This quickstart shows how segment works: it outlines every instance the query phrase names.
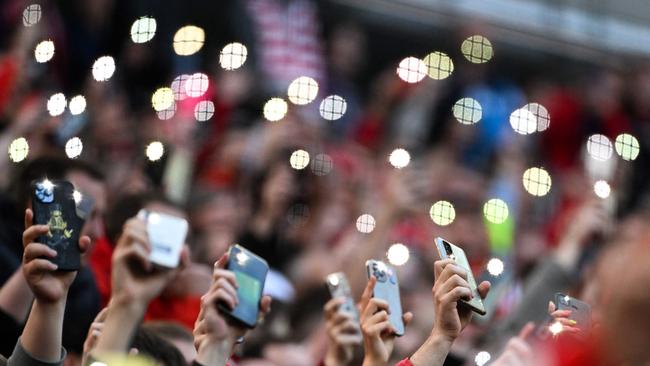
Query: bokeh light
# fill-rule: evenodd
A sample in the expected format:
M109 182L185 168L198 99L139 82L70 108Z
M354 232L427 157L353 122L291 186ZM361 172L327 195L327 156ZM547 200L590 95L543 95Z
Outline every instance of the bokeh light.
M477 123L482 117L482 108L479 102L475 99L466 97L467 98L462 98L457 101L452 108L453 115L460 123L468 125Z
M538 103L534 102L532 103L528 103L522 108L529 111L535 116L537 125L536 132L540 132L544 131L550 127L550 115L547 109L542 105Z
M466 59L473 63L484 63L489 61L493 56L493 48L491 42L486 37L479 35L473 35L464 40L461 45L461 51Z
M92 67L92 74L94 79L101 82L109 80L115 72L115 62L112 56L102 56L97 59L94 63Z
M346 112L347 108L347 104L344 98L338 95L330 95L323 99L320 104L319 108L319 112L322 117L323 118L331 121L340 119Z
M399 64L396 71L399 78L408 83L416 83L422 80L427 74L428 68L422 60L418 58L414 57L407 57L402 60Z
M290 157L290 164L292 168L297 170L301 170L305 168L309 165L310 160L310 156L308 152L304 150L300 149L293 152Z
M495 198L489 200L484 204L483 208L483 212L486 219L491 222L496 224L500 224L506 221L508 217L509 213L508 207L505 201Z
M20 137L13 140L10 144L8 148L8 152L10 160L15 163L19 163L27 158L29 151L29 146L27 141L24 137Z
M185 81L184 86L185 94L191 98L195 98L203 96L208 89L209 85L209 79L207 75L203 73L194 73Z
M31 4L26 7L23 11L22 16L23 26L30 27L36 24L41 20L42 12L40 4Z
M476 354L476 355L474 360L477 366L482 366L486 365L486 363L490 361L491 357L490 353L486 351L481 351Z
M172 106L174 102L174 97L172 89L168 87L161 87L154 92L152 96L151 102L153 107L155 111L162 111Z
M288 110L288 105L286 101L281 98L274 97L268 100L265 104L263 108L263 112L264 116L268 121L275 122L280 120L284 118Z
M177 110L177 105L175 102L171 102L173 103L167 108L160 111L156 111L157 117L161 120L169 120L174 117L175 114Z
M486 268L489 273L493 276L498 276L502 274L504 270L504 264L502 260L498 258L491 258L488 262Z
M151 40L155 35L157 28L157 23L155 19L151 17L144 16L134 21L131 27L130 33L132 41L135 43L145 43Z
M618 155L624 160L630 161L634 160L638 157L640 150L640 145L638 139L630 134L624 133L618 135L615 140L615 149Z
M81 95L77 95L72 98L71 99L69 103L69 109L71 114L74 115L78 115L84 112L86 108L87 105L85 97Z
M563 324L558 321L556 321L549 326L549 330L553 336L556 336L563 331Z
M81 202L83 198L83 196L81 192L77 190L74 190L72 195L76 205L79 205Z
M611 142L609 138L604 135L600 134L594 134L589 137L587 143L587 151L590 156L594 159L600 161L605 161L611 158L613 151L613 147Z
M311 162L311 169L314 174L318 176L324 176L330 173L333 167L333 160L329 155L321 153L314 156Z
M520 108L512 112L509 119L510 124L514 131L518 133L523 135L527 135L533 133L537 131L537 120L532 112L524 108Z
M409 261L410 253L408 247L401 243L393 243L389 248L387 252L387 258L390 263L395 266L401 266L407 263L408 259Z
M154 141L150 143L146 146L145 153L148 159L153 162L153 161L157 161L161 159L164 154L164 146L162 142L158 141Z
M83 145L82 140L78 137L72 137L66 142L65 146L65 150L67 157L73 159L79 157L81 154L83 149Z
M51 116L59 116L64 112L67 105L67 101L65 95L62 93L57 93L49 97L47 104L47 110Z
M317 82L312 78L305 76L300 76L291 82L288 88L288 97L291 102L297 105L305 105L311 103L315 99L318 94L319 87Z
M433 204L429 212L430 216L434 223L440 226L446 226L450 224L454 221L455 217L455 211L454 207L451 203L447 201L442 200Z
M182 56L188 56L196 53L202 48L205 41L205 33L202 28L192 25L188 25L180 28L175 34L173 38L173 48L176 54Z
M357 218L356 222L356 226L357 230L361 233L367 234L372 232L375 228L376 224L376 220L375 219L372 215L368 214L362 214Z
M54 55L55 51L55 47L54 43L50 40L46 40L39 43L36 47L34 51L34 57L38 63L44 63L50 61Z
M194 111L194 116L197 121L201 122L209 120L213 117L215 111L215 107L213 101L201 101L196 104Z
M446 54L442 52L437 51L431 53L424 57L423 62L427 68L427 76L433 79L438 80L442 80L447 78L453 73L454 69L454 65L452 59Z
M226 70L234 70L239 68L244 65L247 58L248 52L246 46L240 43L235 42L225 45L220 53L219 62L221 67Z
M409 165L411 159L410 155L408 151L402 148L397 148L392 151L389 156L389 162L394 168L401 169Z
M173 92L175 100L180 101L185 100L188 96L185 91L185 85L187 81L191 76L187 74L182 74L175 77L170 86Z
M597 196L603 199L605 199L609 197L611 192L611 188L609 184L605 181L603 180L599 180L595 182L594 187L594 191Z
M552 183L551 177L545 169L537 167L533 167L526 170L523 175L522 182L525 189L528 193L534 196L544 196L550 191Z

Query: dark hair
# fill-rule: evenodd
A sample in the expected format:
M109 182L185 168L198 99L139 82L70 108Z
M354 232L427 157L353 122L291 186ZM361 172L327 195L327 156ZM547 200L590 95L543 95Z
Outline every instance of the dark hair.
M184 327L177 323L169 321L151 321L153 322L148 322L142 325L142 329L149 331L167 340L177 340L188 341L192 343L194 341L192 333Z
M160 363L166 366L187 366L186 362L181 352L173 345L151 331L141 327L136 332L130 347L136 348L140 354L148 356Z

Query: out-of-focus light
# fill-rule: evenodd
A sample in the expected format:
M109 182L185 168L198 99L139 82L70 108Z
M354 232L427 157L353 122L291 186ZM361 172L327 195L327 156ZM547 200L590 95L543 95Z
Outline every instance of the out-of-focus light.
M520 108L512 112L509 119L510 124L515 132L523 135L527 135L533 133L537 130L537 120L532 112L524 108Z
M476 354L475 359L474 359L477 366L483 366L488 362L489 362L491 358L491 354L486 351L481 351Z
M547 129L550 125L550 116L548 110L542 105L538 103L533 102L525 105L522 109L525 109L531 112L535 116L537 125L536 132L541 132Z
M164 154L164 146L161 142L157 141L156 141L149 143L146 148L145 153L148 159L153 162L159 160Z
M51 116L59 116L64 112L67 105L67 101L65 95L62 93L57 93L49 97L47 104L47 110Z
M292 168L297 170L301 170L305 168L309 165L310 159L309 153L304 150L300 149L293 152L290 157L290 164Z
M347 104L344 98L338 95L330 95L323 99L320 104L319 111L320 115L325 119L331 121L340 119L346 112L347 108Z
M556 322L555 322L549 326L549 330L553 336L556 336L563 331L563 325L558 321Z
M485 218L489 221L496 224L500 224L506 221L508 217L509 213L508 207L505 201L495 198L491 199L484 204L483 211Z
M238 252L235 256L235 258L239 264L242 264L246 262L249 258L249 257L246 253L242 252Z
M431 78L436 80L440 80L445 79L451 75L454 69L454 65L452 59L446 54L442 52L438 51L431 53L424 57L423 62L427 68L427 75Z
M368 214L362 214L357 218L356 223L356 227L359 232L366 234L371 233L374 229L376 225L376 221L374 217L372 215Z
M75 202L77 205L82 201L83 197L82 193L77 190L74 190L73 193L73 198Z
M488 267L486 267L489 273L493 276L498 276L502 274L504 270L504 264L502 260L498 258L493 258L488 261L487 266Z
M433 204L429 212L430 216L434 223L440 226L445 226L450 224L454 221L455 217L455 211L454 207L451 203L447 201L442 200Z
M523 175L522 182L525 189L529 194L536 196L544 196L550 191L552 184L551 176L549 174L544 168L533 167L526 170Z
M324 176L330 173L333 167L333 160L329 155L325 154L318 154L311 160L311 169L314 174L318 176Z
M26 7L23 11L22 17L23 25L27 27L30 27L36 24L40 21L42 14L41 8L40 4L31 4Z
M288 110L288 104L283 99L279 98L270 98L265 104L263 108L263 113L265 118L269 121L273 122L278 121L284 118Z
M53 182L46 178L40 182L40 183L43 189L48 192L51 192L55 186Z
M215 109L214 103L211 101L201 101L197 103L194 109L194 115L196 120L200 122L206 121L210 119L214 115Z
M17 163L25 160L28 155L29 151L29 146L27 141L24 137L20 137L13 140L9 146L8 151L11 162Z
M174 102L174 97L172 89L168 87L163 87L156 90L152 96L151 102L154 109L156 112L162 111L172 106Z
M94 63L92 68L92 72L93 78L97 81L101 82L106 81L110 79L114 73L116 68L114 59L110 56L102 56L97 59Z
M456 102L452 108L453 116L462 124L470 125L477 123L482 117L482 108L479 102L472 98L461 98Z
M414 57L405 57L399 64L396 71L399 78L408 83L416 83L421 81L427 74L428 68L422 60L418 58Z
M638 156L640 151L640 146L639 142L636 137L630 134L624 133L617 136L615 142L615 149L618 155L623 159L629 161L635 160Z
M186 95L193 98L200 97L206 92L209 86L209 79L207 75L202 73L194 73L186 80L184 84L184 88Z
M78 137L72 137L66 142L65 147L65 151L67 156L72 159L79 157L81 155L83 148L83 144L80 138Z
M177 108L177 106L175 102L173 102L170 107L160 111L156 111L157 117L161 120L167 120L171 119L175 115Z
M199 51L203 46L205 39L205 33L202 28L192 25L188 25L179 29L175 34L173 40L173 47L176 54L182 56L189 56Z
M182 74L176 77L175 77L170 86L172 90L174 95L174 99L178 101L186 99L189 96L185 92L185 85L187 81L191 76L187 74Z
M85 97L81 95L77 95L72 98L69 103L69 109L71 114L74 115L78 115L84 112L86 108L86 101Z
M226 70L234 70L239 68L244 65L245 61L246 61L248 52L246 46L240 43L235 42L225 45L220 53L219 62L221 67Z
M54 43L50 40L46 40L39 43L34 50L34 54L35 58L38 63L43 63L47 62L53 58L55 51L55 47Z
M134 43L145 43L151 40L155 35L157 28L157 23L155 18L144 16L135 21L132 25L130 30L131 38Z
M473 63L484 63L489 61L493 56L493 48L491 42L486 37L479 35L473 35L464 40L461 45L461 51L466 59Z
M409 260L410 254L408 247L401 243L395 243L390 246L387 252L387 258L390 263L395 266L401 266L405 264Z
M297 78L291 82L288 88L288 97L291 102L297 105L305 105L311 103L316 97L318 93L319 87L317 82L312 78L306 76L302 76Z
M590 156L594 159L600 161L605 161L611 158L613 151L613 147L611 142L609 138L604 135L600 134L594 134L589 137L587 143L587 151Z
M605 199L609 197L611 192L611 188L609 184L605 181L604 180L600 180L594 183L594 191L597 196L603 199Z
M335 274L331 274L329 275L328 275L327 279L330 285L335 286L335 287L339 285L339 277Z
M401 169L407 166L410 162L411 157L408 151L401 148L399 148L392 151L389 156L389 161L392 166L398 169Z

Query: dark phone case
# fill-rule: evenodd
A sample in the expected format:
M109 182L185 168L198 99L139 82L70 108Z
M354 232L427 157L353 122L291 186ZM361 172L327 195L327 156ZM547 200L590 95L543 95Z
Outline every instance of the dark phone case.
M84 222L77 214L76 204L73 197L74 187L68 181L53 181L54 187L50 190L46 189L41 182L32 182L32 207L34 215L33 222L37 225L49 225L49 230L48 234L37 237L37 242L42 243L57 251L57 256L49 260L58 265L58 270L67 271L77 271L80 267L80 251L78 245L81 230Z
M390 314L389 315L389 320L391 324L396 330L395 334L398 336L403 336L405 328L404 323L403 324L401 301L397 275L393 267L384 264L387 273L382 274L377 265L382 262L374 260L370 260L366 263L368 279L373 274L377 279L373 293L373 297L385 300L389 305Z
M564 301L565 295L560 293L555 293L555 303L558 310L567 310L571 311L569 319L576 321L576 326L584 332L589 333L591 326L591 310L588 304L572 297L568 297L569 302L568 304Z

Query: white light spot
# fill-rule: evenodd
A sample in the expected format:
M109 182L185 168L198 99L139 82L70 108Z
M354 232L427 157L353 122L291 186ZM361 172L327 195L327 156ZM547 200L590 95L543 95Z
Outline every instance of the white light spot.
M278 121L285 117L288 110L288 106L287 102L280 98L272 98L266 102L263 108L263 113L265 118L269 121L273 122Z
M498 258L493 258L488 261L487 265L487 269L489 273L493 276L498 276L502 274L504 270L504 264L502 260Z
M334 274L330 274L327 278L330 285L335 286L335 287L338 286L340 281L338 275Z
M400 62L396 70L397 74L399 78L408 83L416 83L422 80L427 75L428 69L427 65L420 59L415 57L407 57Z
M393 265L397 266L401 266L405 264L409 260L410 254L408 247L401 243L395 243L390 246L387 252L387 258L389 262Z
M640 146L639 142L636 137L630 134L624 133L617 136L615 142L615 148L618 155L623 159L629 161L635 160L638 156L640 151Z
M202 96L207 90L209 86L209 79L207 75L202 73L195 73L190 76L184 83L184 89L187 96L194 98Z
M506 221L508 217L509 213L508 206L504 200L494 198L496 199L491 199L484 204L483 211L485 218L489 221L496 224L500 224Z
M95 61L92 68L92 73L95 80L101 82L109 80L115 72L115 63L114 59L110 56L102 56Z
M529 103L522 108L531 112L535 116L537 124L537 129L536 127L537 132L542 132L550 127L550 116L548 110L542 105L538 103Z
M292 168L297 170L301 170L305 168L309 165L310 159L309 153L304 150L300 149L293 152L290 157L290 164Z
M514 130L516 132L523 135L527 135L532 133L537 130L537 120L532 112L527 109L522 108L516 110L511 113L509 120L510 124Z
M27 141L24 137L20 137L13 140L9 146L8 151L11 162L17 163L23 161L28 156L29 150L29 146Z
M36 24L40 21L42 14L41 8L40 4L31 4L24 9L22 16L23 26L30 27Z
M41 183L43 189L49 192L51 192L55 186L53 182L52 183L49 179L45 178Z
M132 41L135 43L145 43L151 40L155 35L157 27L157 23L155 19L151 17L144 16L138 19L132 24L130 32Z
M69 103L69 109L71 114L74 115L78 115L84 112L86 108L86 101L85 97L81 95L77 95L72 98Z
M238 252L235 256L236 259L239 264L242 264L246 262L249 258L249 257L246 253L242 252Z
M587 151L592 158L599 161L605 161L611 158L613 151L613 147L611 142L609 138L604 135L600 134L595 134L590 136L587 142Z
M332 121L340 119L346 112L347 108L347 104L344 98L338 95L330 95L323 99L320 105L319 110L320 114L324 119Z
M74 190L73 193L73 198L75 202L77 205L82 201L83 197L82 193L76 190Z
M359 232L367 234L372 232L375 228L376 224L376 220L375 219L372 215L368 214L362 214L357 218L356 223L356 227Z
M172 89L167 87L163 87L156 90L152 96L151 102L154 110L158 112L169 108L173 105L174 101L174 97Z
M187 25L179 29L175 34L173 40L173 46L175 53L181 56L189 56L199 51L203 46L205 39L205 33L203 29L199 27L191 25Z
M318 176L324 176L330 173L333 167L333 160L329 155L325 154L318 154L311 160L311 169L314 174Z
M194 115L196 120L200 122L206 121L210 119L214 115L215 109L214 103L211 101L201 101L197 103L194 109Z
M80 138L78 137L72 137L66 142L65 147L65 151L67 156L72 159L79 157L81 155L83 148L83 144Z
M544 196L550 191L552 183L551 177L547 171L542 168L533 167L526 170L523 175L522 180L523 185L526 191L530 194L536 196Z
M186 99L188 97L185 91L185 85L187 81L191 76L187 74L182 74L176 77L175 77L170 86L174 94L174 99L178 101Z
M484 63L489 61L493 56L493 48L491 42L486 37L479 35L473 35L464 40L461 45L461 51L466 59L473 63Z
M475 359L474 359L477 366L483 366L488 362L489 362L491 358L491 354L486 351L481 351L476 354Z
M248 52L246 46L240 43L235 42L225 45L220 53L219 62L222 68L226 70L234 70L239 68L244 65L245 61L246 61Z
M305 105L311 103L316 97L318 93L319 87L317 82L312 78L305 76L301 76L292 81L288 88L288 97L291 102L297 105Z
M393 150L389 156L389 161L392 166L398 169L401 169L407 166L410 162L411 157L408 151L399 147L398 149Z
M462 124L469 125L477 123L482 117L482 107L479 102L472 98L461 98L456 102L452 108L453 116Z
M65 95L62 93L57 93L49 97L47 104L47 110L51 116L59 116L64 112L67 105L67 101Z
M427 68L427 75L431 78L436 80L440 80L445 79L451 75L454 69L454 65L452 59L446 54L442 52L436 51L424 57L423 61Z
M154 141L149 144L146 148L145 154L150 161L156 161L160 159L163 155L164 153L164 146L162 143L158 141Z
M34 54L35 58L38 63L43 63L47 62L53 58L55 51L55 47L54 43L50 40L46 40L39 43L34 50Z
M177 106L175 102L172 102L171 106L165 109L160 111L156 111L157 117L161 120L168 120L174 117L175 114L177 109Z
M604 180L600 180L594 183L594 191L597 196L603 199L605 199L609 197L611 192L611 188L609 184L605 181Z
M556 336L563 331L563 325L558 321L556 322L555 322L549 326L549 331L550 331L552 335Z
M440 226L445 226L450 224L454 221L455 217L455 210L452 204L447 201L442 200L433 204L430 210L430 216L434 223Z

